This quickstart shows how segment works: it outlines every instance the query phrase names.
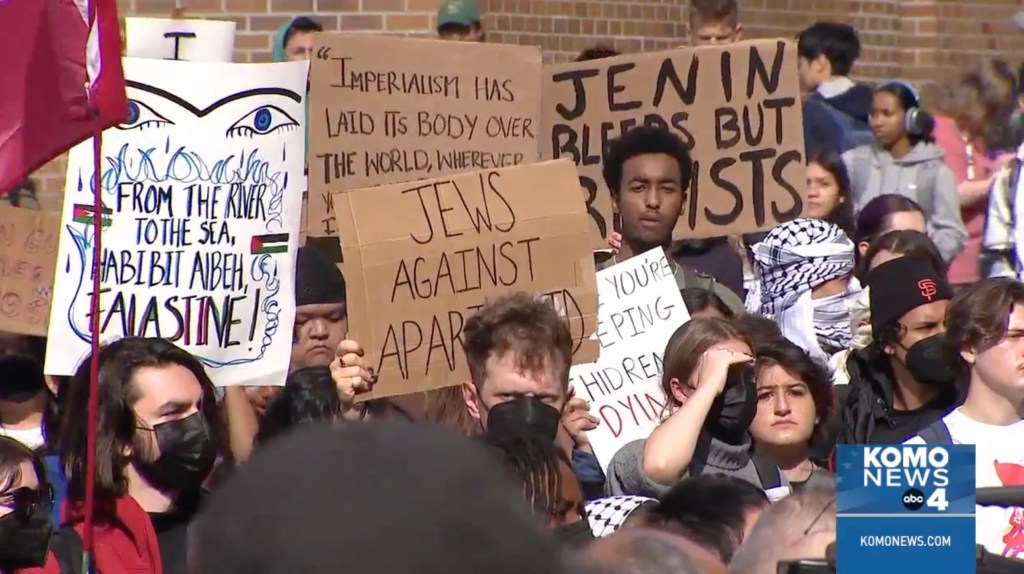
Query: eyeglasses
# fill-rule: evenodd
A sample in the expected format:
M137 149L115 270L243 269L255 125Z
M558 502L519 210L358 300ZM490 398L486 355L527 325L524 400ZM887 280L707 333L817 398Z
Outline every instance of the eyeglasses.
M0 504L11 507L15 516L20 520L28 520L40 507L48 512L52 509L54 501L53 490L48 486L41 486L40 489L35 489L23 487L14 490L0 498Z

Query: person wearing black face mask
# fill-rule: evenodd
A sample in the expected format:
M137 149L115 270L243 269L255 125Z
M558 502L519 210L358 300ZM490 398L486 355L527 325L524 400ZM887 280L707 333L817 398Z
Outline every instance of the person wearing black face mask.
M745 480L763 489L774 499L788 493L789 488L775 465L751 453L751 440L748 429L756 414L757 400L753 377L751 346L747 338L733 321L720 318L694 317L674 333L666 345L662 386L668 400L666 417L646 440L626 444L613 458L607 471L611 494L629 494L659 497L684 477L706 474L724 474Z
M7 574L19 569L44 566L48 556L47 551L53 533L54 527L49 515L53 501L52 489L47 482L42 463L27 447L12 439L0 436L0 573Z
M840 444L894 444L913 436L956 406L962 393L957 379L963 373L956 368L955 355L945 341L945 314L953 292L948 283L927 260L913 256L905 256L887 262L873 269L865 279L868 285L873 342L864 349L851 353L846 365L852 379L840 395L839 408L841 421Z
M573 340L566 323L551 304L530 294L518 292L491 301L468 319L463 330L463 346L471 378L461 386L467 411L483 434L524 434L542 437L551 442L558 441L572 457L573 467L589 499L601 496L605 480L601 467L586 441L586 431L594 428L599 421L588 412L589 406L579 398L573 398L568 391L569 371L572 361Z
M102 574L143 571L182 574L187 573L188 527L198 510L203 484L213 468L221 445L214 387L198 359L164 339L126 338L102 347L99 357L99 416L96 430L95 517L93 562ZM51 546L51 553L58 563L67 564L80 546L83 529L87 441L90 361L87 357L67 387L65 424L58 445L62 462L68 470L68 491L61 527ZM56 574L62 570L46 568L42 574Z

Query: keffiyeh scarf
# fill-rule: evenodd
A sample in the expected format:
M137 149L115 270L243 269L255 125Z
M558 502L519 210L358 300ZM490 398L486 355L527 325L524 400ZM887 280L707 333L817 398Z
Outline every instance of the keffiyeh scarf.
M620 528L631 513L644 503L655 499L646 497L625 495L602 498L590 501L585 504L585 509L594 537L599 538L611 535Z
M852 337L850 329L850 309L846 302L860 293L860 285L854 279L843 293L818 300L812 300L811 290L824 283L851 274L854 267L854 244L839 227L825 221L816 219L797 219L776 227L754 249L754 258L760 283L761 300L760 309L762 315L775 320L786 337L803 348L815 358L825 364L829 354L849 347Z

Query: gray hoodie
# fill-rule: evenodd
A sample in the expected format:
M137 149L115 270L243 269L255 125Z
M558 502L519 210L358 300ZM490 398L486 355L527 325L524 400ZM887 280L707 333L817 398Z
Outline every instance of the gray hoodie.
M912 199L924 209L927 225L927 235L932 239L947 262L951 260L962 251L967 238L967 233L961 218L960 205L954 173L944 164L944 150L936 144L919 141L904 158L896 160L886 151L876 144L861 146L843 153L842 158L850 177L854 212L858 213L872 199L883 194L898 194Z

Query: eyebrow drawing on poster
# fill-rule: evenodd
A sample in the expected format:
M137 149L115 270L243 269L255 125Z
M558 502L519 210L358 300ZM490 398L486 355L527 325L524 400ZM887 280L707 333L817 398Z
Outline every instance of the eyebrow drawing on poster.
M283 82L261 67L290 66L294 64L236 65L143 61L147 67L171 66L164 77L181 76L182 67L218 68L224 90L198 89L203 95L184 93L148 70L144 82L140 65L133 66L129 82L129 115L123 123L104 133L101 183L104 235L99 269L101 282L100 331L103 342L121 337L146 336L167 338L193 353L209 369L216 384L278 384L259 363L272 359L286 365L291 340L288 326L293 321L294 261L301 209L303 131L301 127L305 64L286 71ZM91 149L75 148L69 161L68 195L57 270L72 280L54 297L65 319L51 322L51 335L62 341L74 340L76 348L91 344L89 299L92 294L92 187ZM72 358L48 357L47 368L57 374L73 369ZM233 72L246 78L229 80Z

